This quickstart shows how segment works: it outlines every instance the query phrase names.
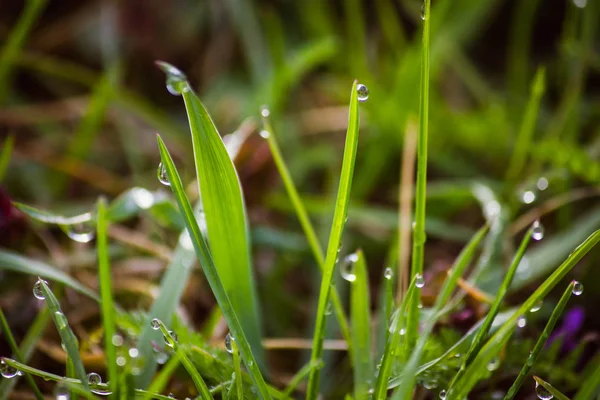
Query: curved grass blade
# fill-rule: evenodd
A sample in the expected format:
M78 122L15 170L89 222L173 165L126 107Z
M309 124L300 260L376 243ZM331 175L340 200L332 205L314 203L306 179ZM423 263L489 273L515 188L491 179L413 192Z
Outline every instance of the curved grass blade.
M261 366L265 367L261 337L261 322L251 261L248 229L246 213L240 182L233 163L221 138L213 122L201 101L192 90L183 73L167 63L157 62L157 65L167 74L167 84L175 91L183 96L190 126L199 191L202 195L202 202L205 214L210 251L221 280L226 290L254 353Z
M480 377L480 372L485 370L486 366L507 342L515 328L517 320L521 315L523 315L547 295L576 264L588 252L600 241L600 230L598 230L591 235L578 247L574 250L571 254L538 288L515 312L512 316L487 342L482 348L476 358L467 368L462 378L456 382L456 386L447 392L448 399L462 398L466 396L475 385Z
M200 228L187 198L180 178L172 159L161 138L157 136L162 161L165 168L174 194L178 203L198 259L215 297L222 311L229 328L237 342L248 371L258 389L260 396L265 399L270 399L269 391L256 361L240 321L218 273L207 243L201 233Z
M311 362L322 359L323 345L325 330L326 307L330 296L332 279L347 214L351 187L358 143L359 121L357 86L357 81L354 81L351 91L348 126L342 168L331 231L324 265L319 297L311 357ZM313 370L309 376L307 392L307 399L312 400L316 399L319 387L320 374L318 370Z
M364 254L361 249L356 252L357 258L354 268L355 280L351 282L350 293L351 330L354 368L354 385L355 399L366 399L368 396L369 386L369 382L372 376L373 370L371 355L371 338L370 331L371 327L370 304L370 298L368 276Z
M429 67L430 17L430 0L425 0L423 4L424 20L422 38L421 54L419 120L417 143L417 169L415 189L414 226L412 243L413 247L411 265L411 280L417 275L423 275L424 248L426 240L425 223L427 164L427 155L429 100ZM409 302L406 339L409 346L413 347L418 334L419 317L420 311L418 307L419 301L419 292L415 291L412 298L406 298Z
M543 331L526 361L526 362L516 379L507 392L504 400L512 400L515 396L525 380L530 370L536 361L544 347L548 338L572 294L575 282L571 282L563 294L553 311Z
M450 384L450 389L454 384L462 375L467 367L477 355L482 346L485 339L488 335L490 327L498 312L515 274L516 270L522 259L532 236L534 227L532 226L525 235L515 255L507 273L494 299L494 301L487 313L483 325L477 333L465 357L462 365Z
M188 372L194 383L202 399L207 400L211 400L212 396L204 380L192 362L181 348L178 343L162 321L155 319L152 322L153 324L157 322L160 330L161 331L168 346L172 348L181 362Z
M92 213L88 212L69 217L38 209L34 207L13 201L13 205L26 215L35 220L43 223L59 225L71 225L80 224L91 221L95 218Z
M38 281L41 290L45 299L44 300L50 312L62 342L66 350L67 354L73 365L76 375L81 382L84 388L89 390L87 380L85 369L79 353L79 346L78 341L68 324L67 317L63 314L58 301L50 289L45 281L40 278Z
M322 273L324 267L325 257L316 233L306 209L296 188L282 155L272 127L269 119L270 111L264 108L261 111L263 119L264 129L267 133L262 136L266 136L272 156L298 218L307 240ZM331 300L336 317L339 324L342 335L349 345L349 352L352 356L353 352L351 347L352 345L348 324L337 288L333 287L331 294Z
M14 338L12 332L3 312L0 306L0 325L2 329L3 335L16 359L20 362L23 362L23 358ZM25 378L33 393L36 399L41 400L44 398L40 390L30 374L26 374ZM4 396L9 393L0 392L0 397L4 398Z
M117 385L118 381L116 348L112 340L116 333L115 320L115 309L112 291L111 274L107 235L108 231L107 210L106 202L103 198L99 200L97 210L97 241L98 267L101 299L102 323L104 329L105 351L107 365L109 385L110 391L114 393L117 391Z
M555 388L553 386L542 379L534 375L534 379L536 383L536 390L539 390L538 385L541 386L549 392L555 399L560 400L570 400L570 399Z
M23 273L35 276L40 276L63 284L99 302L100 298L91 290L58 269L42 262L30 259L9 251L0 249L0 269L8 270L19 273Z

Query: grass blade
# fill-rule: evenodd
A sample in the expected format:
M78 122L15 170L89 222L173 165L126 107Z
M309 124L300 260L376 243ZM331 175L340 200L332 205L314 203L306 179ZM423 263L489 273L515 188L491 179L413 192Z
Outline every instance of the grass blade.
M592 399L596 396L600 395L600 361L600 354L597 354L590 362L590 364L595 366L590 375L587 376L587 377L576 394L573 400L581 400Z
M315 230L311 222L306 209L302 201L283 158L271 124L269 119L270 111L264 107L261 111L265 131L262 135L266 137L276 166L284 184L286 190L311 249L322 273L324 266L325 258ZM333 287L331 294L331 300L336 317L339 324L342 335L349 345L349 353L352 354L350 332L346 318L337 288Z
M372 376L373 370L371 355L371 338L370 331L371 327L370 306L370 298L368 276L364 254L361 249L356 252L357 258L354 268L355 280L351 282L350 304L352 332L352 343L354 367L354 383L355 399L364 399L368 398L369 382Z
M243 377L241 372L240 363L239 350L237 344L235 340L231 340L232 352L234 369L235 377L235 384L237 396L238 399L243 399L243 383L242 381Z
M359 116L357 86L358 82L354 81L351 92L348 127L342 167L336 204L323 271L323 275L320 289L311 357L311 363L322 358L326 310L330 295L332 280L347 214L350 193L357 150L359 125ZM307 399L312 400L316 399L318 391L320 375L318 370L313 370L309 376L307 392Z
M538 288L514 313L512 317L492 336L482 348L475 360L468 366L463 376L447 394L448 399L461 398L467 395L477 382L480 375L480 371L484 371L487 365L492 358L497 355L501 348L507 342L515 328L517 320L521 315L523 315L548 294L560 281L577 263L586 254L600 241L600 229L593 233L578 247L574 250L571 254Z
M575 281L573 281L567 288L554 309L543 331L530 354L525 364L514 382L511 386L503 400L512 400L515 396L525 380L530 370L536 361L544 347L548 338L572 294Z
M320 369L323 365L323 363L320 359L315 362L310 362L305 365L296 373L282 393L282 398L289 398L292 394L295 389L306 376L314 369Z
M12 332L3 312L0 307L0 324L2 329L3 335L5 339L8 343L14 356L19 362L23 362L23 358L14 338ZM35 396L35 398L39 400L43 399L43 396L34 380L33 379L30 374L26 374L25 378L32 391ZM4 397L4 393L0 393L0 396Z
M71 329L65 315L63 314L58 301L50 289L45 281L40 278L36 284L40 289L43 294L46 304L51 314L56 327L61 339L62 344L64 344L67 354L73 365L76 374L85 389L89 389L88 386L86 373L80 355L78 341Z
M157 62L157 65L167 74L167 83L176 92L182 94L186 108L190 127L196 170L206 221L210 251L224 287L227 292L253 351L261 366L265 368L261 337L261 322L251 262L247 218L240 182L233 163L221 138L212 120L201 101L191 89L183 73L169 64Z
M11 157L14 145L14 135L9 135L6 139L0 153L0 181L2 181L5 176Z
M417 143L417 171L415 189L415 217L413 235L413 248L411 264L411 281L417 274L422 276L423 272L424 247L426 242L425 223L426 193L427 167L427 155L429 100L429 68L430 14L430 0L425 0L423 4L424 20L422 38L420 76L421 74L420 85L419 121ZM418 307L419 299L419 292L415 291L412 298L408 298L409 303L406 339L409 346L413 347L417 337L420 311Z
M539 394L540 388L540 386L552 395L555 399L560 400L571 400L551 385L540 378L534 375L534 379L536 383L536 390Z
M147 392L143 399L148 400L152 398L152 393L157 393L163 390L168 384L171 377L179 366L180 364L180 358L176 357L171 357L167 363L163 366L161 370L156 376L153 380L151 385L148 387Z
M102 324L104 329L105 351L107 365L109 386L111 392L116 393L118 381L116 348L112 341L113 337L116 333L115 320L115 309L112 291L111 274L107 234L108 230L107 211L106 200L100 199L97 209L97 240L98 268L101 300Z
M218 273L207 243L202 235L197 221L187 198L180 178L172 159L161 138L157 136L162 161L167 173L174 194L178 203L198 259L230 330L237 341L239 348L249 373L258 389L260 396L265 399L271 398L267 386L261 374L242 326Z

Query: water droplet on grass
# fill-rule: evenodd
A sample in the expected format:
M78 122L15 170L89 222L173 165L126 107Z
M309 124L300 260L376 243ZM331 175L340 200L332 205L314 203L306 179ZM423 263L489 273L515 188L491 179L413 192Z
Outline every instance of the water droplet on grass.
M260 108L260 112L262 117L264 118L268 118L270 115L270 110L267 105L262 105Z
M116 360L117 365L122 367L126 365L126 361L127 361L125 357L121 356L118 356Z
M422 20L425 20L426 19L426 15L425 4L422 4L421 7L420 12L420 16Z
M232 334L228 333L225 338L224 342L226 351L230 353L233 353L233 350L232 341L235 340L231 335Z
M151 322L151 327L153 330L157 330L160 329L161 322L160 319L156 318L153 318Z
M170 186L170 182L168 178L166 169L162 162L160 162L157 169L157 177L160 183L166 186Z
M415 286L418 288L423 288L425 284L425 282L423 276L420 274L416 274L415 279Z
M358 101L360 102L364 102L368 99L369 95L369 91L367 87L363 84L358 84L356 88L357 92Z
M489 371L493 371L497 370L500 364L500 362L499 358L493 358L487 365L488 372Z
M264 130L264 129L260 131L259 134L262 138L267 139L270 137L270 132L266 130Z
M166 87L169 93L175 96L179 96L183 93L189 90L189 85L186 77L184 73L177 68L170 64L160 61L155 62L159 68L167 75L166 83Z
M587 4L588 0L573 0L574 5L579 8L585 8Z
M53 315L55 315L55 319L57 326L58 329L64 329L68 326L68 322L65 316L62 312L58 311Z
M549 185L549 183L548 179L544 177L540 177L537 182L536 185L539 190L542 191L547 189Z
M535 383L535 387L536 393L538 398L542 400L550 400L554 398L554 397L550 392L537 382Z
M584 289L583 285L579 282L577 281L573 281L573 286L572 293L577 296L581 295L582 294Z
M65 232L69 238L77 242L82 243L87 243L94 239L95 235L95 228L90 221L85 223L81 223L70 225L65 226Z
M139 350L137 348L133 347L128 350L128 353L131 358L137 358L139 355Z
M536 196L534 192L532 191L525 191L521 196L521 201L526 204L530 204L534 202L536 198Z
M347 281L352 282L356 280L356 276L354 272L355 264L358 260L358 255L355 253L349 255L344 258L340 267L340 272L342 277Z
M111 340L113 345L118 347L123 345L123 343L124 341L122 336L118 334L114 334Z
M542 224L538 221L535 221L532 226L532 238L537 241L543 239L544 235L544 228Z
M324 315L331 315L333 310L333 306L331 302L332 301L329 301L324 311Z
M539 300L530 310L530 312L534 313L540 310L543 304L542 300Z
M94 386L99 384L102 383L102 379L100 375L98 373L92 372L87 375L88 384Z
M178 341L178 335L173 331L169 331L169 333L176 344ZM163 338L167 346L172 347L173 347L173 344L172 344L167 336L163 336Z
M34 284L33 291L34 297L40 300L45 300L45 296L42 289L42 282L48 285L48 282L44 280L40 279L38 279L38 281Z
M9 379L14 377L18 375L19 371L15 368L14 367L9 365L3 360L1 361L0 362L0 374L5 378Z
M524 328L526 326L527 322L526 318L524 316L520 316L517 321L517 327L522 328Z
M391 279L393 276L393 272L392 268L388 267L387 267L384 272L384 277L387 279Z
M446 398L447 393L446 390L442 390L441 392L440 390L439 397L441 400L445 400Z
M58 383L54 391L54 395L56 400L69 400L70 398L68 387L64 384L62 383Z

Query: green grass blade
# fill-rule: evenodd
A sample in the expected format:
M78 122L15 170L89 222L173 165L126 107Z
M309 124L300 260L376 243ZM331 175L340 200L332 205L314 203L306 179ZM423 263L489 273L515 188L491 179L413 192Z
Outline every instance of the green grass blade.
M157 319L153 319L151 323L153 324L153 330L157 324L168 346L172 348L192 379L202 399L207 400L211 400L212 396L204 380L192 362L187 356L184 350L179 345L172 332L169 331L163 322Z
M533 233L534 227L531 227L525 235L516 253L504 279L494 299L494 301L487 313L483 324L477 333L465 357L462 365L450 384L450 388L462 375L467 367L477 355L483 345L493 321L498 313L503 300L508 290L514 276L517 268L523 257Z
M100 298L91 290L58 269L42 262L25 257L9 251L0 249L0 269L36 276L40 276L53 281L59 282L99 302Z
M364 254L361 249L356 252L357 260L354 267L355 280L351 282L350 305L351 314L353 361L354 361L354 384L355 400L368 398L369 382L372 376L373 370L371 355L371 336L370 332L371 326L369 285L367 269Z
M236 341L232 339L231 343L234 369L235 377L235 386L238 399L243 399L243 384L242 380L243 378L241 370L241 365L239 354L239 350Z
M556 399L559 400L571 400L547 382L536 376L534 376L534 379L536 383L536 390L539 394L540 386L544 388L548 392Z
M575 282L571 282L563 294L553 311L543 331L530 354L525 364L514 382L511 386L503 400L512 400L515 396L525 380L530 370L536 361L543 349L556 323L560 317L566 305L572 294Z
M9 135L6 139L0 153L0 182L2 181L6 174L10 161L14 145L14 135Z
M196 255L202 267L208 282L219 305L230 330L237 343L249 373L258 389L260 396L265 399L270 398L269 392L256 361L242 326L218 273L207 243L202 235L197 221L187 198L180 178L172 159L161 138L157 136L158 143L163 164L166 170L172 189L184 218Z
M354 81L351 91L348 126L342 168L331 231L323 271L318 304L311 357L311 362L322 358L326 311L330 295L332 280L347 214L350 193L358 144L359 116L357 86L358 82ZM312 400L316 399L318 393L320 376L319 371L313 370L309 376L307 392L307 399Z
M466 396L478 381L481 371L485 370L487 365L494 356L496 356L502 347L507 342L515 328L517 320L520 316L525 314L549 293L560 281L577 263L586 254L600 241L600 229L593 233L579 246L570 255L538 288L514 313L512 317L492 336L482 348L475 360L468 366L463 376L447 394L449 400L451 399L462 398Z
M600 396L600 354L597 354L590 362L591 366L592 365L596 364L592 371L587 377L582 384L575 396L573 400L581 400L592 399L596 396Z
M417 142L417 169L415 189L415 195L413 241L413 247L411 265L411 277L423 274L423 267L424 249L426 240L425 223L427 164L429 97L429 80L430 14L430 0L424 0L423 5L424 17L421 52L419 122ZM420 311L418 307L419 301L419 292L415 291L412 298L408 298L409 303L406 338L408 344L412 347L416 340L418 334L419 316Z
M116 333L115 320L115 309L112 291L112 282L108 243L108 232L107 209L106 200L100 199L97 209L97 243L98 265L101 301L102 323L104 329L105 351L107 365L109 386L112 392L116 394L118 380L116 348L112 341L113 337Z
M540 67L537 71L532 83L529 101L528 101L522 123L514 145L514 149L513 153L506 176L506 181L511 185L508 187L513 187L521 175L525 164L527 155L529 154L539 112L541 99L545 90L545 68Z
M23 362L23 358L14 338L12 332L3 312L0 307L0 325L2 329L3 336L8 343L14 356L19 362ZM30 374L26 374L25 378L33 393L36 399L41 400L43 399L43 396L34 380L33 379ZM5 394L6 393L0 392L0 397L4 398Z
M0 103L3 103L6 97L10 80L10 71L16 58L18 57L20 51L23 46L25 41L35 22L45 7L47 0L29 0L25 2L23 12L16 25L11 29L10 34L4 42L5 43L0 53Z
M261 111L263 119L265 133L261 134L266 137L276 166L282 179L286 190L311 249L322 273L324 266L325 258L315 230L310 220L310 218L293 181L282 155L269 118L270 111L264 107ZM349 327L340 297L336 287L332 287L331 300L336 317L343 337L347 342L349 346L349 353L353 355Z
M323 363L320 359L315 362L310 362L305 365L296 373L282 393L282 398L288 398L291 396L295 389L305 377L309 375L310 372L314 369L319 369L323 367Z
M88 389L87 377L83 363L80 356L78 341L68 323L66 316L63 314L58 301L48 286L47 283L40 278L36 284L37 286L38 283L45 299L44 300L50 312L62 342L66 350L67 354L73 365L76 375L82 383L84 388Z
M179 366L181 362L179 357L171 357L167 363L163 366L161 370L154 378L151 385L147 388L147 394L144 396L144 400L148 400L152 398L152 393L157 393L163 390L168 384L171 377Z
M254 354L259 361L261 366L265 368L261 337L261 322L251 261L247 219L241 186L235 167L212 120L201 101L191 89L183 73L169 64L158 62L159 67L167 74L167 83L182 94L186 107L191 133L198 182L205 214L210 250L221 280L250 343Z

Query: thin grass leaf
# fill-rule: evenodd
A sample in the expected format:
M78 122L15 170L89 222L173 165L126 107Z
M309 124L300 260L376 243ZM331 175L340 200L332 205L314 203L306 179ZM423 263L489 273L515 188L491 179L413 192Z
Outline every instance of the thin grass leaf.
M320 359L315 362L310 362L304 365L294 376L286 387L282 394L282 398L289 398L300 383L313 369L319 369L323 367L323 363Z
M460 379L466 368L474 359L483 345L493 321L498 313L501 305L508 290L514 276L517 268L521 261L524 255L535 228L535 223L528 231L523 238L503 281L494 299L494 301L487 313L483 324L481 328L477 333L469 349L459 370L450 383L450 389L456 381Z
M0 325L2 329L3 336L8 343L14 356L19 362L23 362L23 358L15 340L1 307L0 309ZM36 399L41 400L44 398L40 390L30 374L26 374L25 378L33 393ZM5 393L0 392L0 397L4 398Z
M4 144L0 153L0 183L4 178L10 162L14 145L14 135L9 135L4 142Z
M539 394L540 386L542 387L554 397L555 399L560 400L570 400L568 397L563 394L557 389L552 386L552 385L540 378L534 375L534 379L536 383L536 390Z
M369 284L365 258L361 249L356 252L357 260L354 266L354 270L355 280L351 282L350 292L351 327L352 325L352 343L354 367L354 385L355 399L366 399L368 396L369 386L369 382L372 376L373 370L371 355L371 337L370 333L371 325Z
M156 375L152 381L151 385L147 389L147 394L144 396L144 400L148 400L152 398L152 394L161 392L168 385L169 381L179 366L181 362L179 357L171 357L167 363L161 368L160 372Z
M590 373L584 381L576 394L573 400L581 400L592 399L596 396L600 396L600 353L590 361L590 365L595 365Z
M84 366L80 356L78 341L68 324L67 317L63 314L58 301L50 289L45 281L39 278L37 284L43 294L45 302L50 312L62 342L69 358L73 364L76 376L78 377L85 389L89 389L88 387L87 378Z
M329 300L333 275L346 219L358 143L359 117L357 86L357 80L352 84L349 112L348 127L342 167L332 226L324 265L317 310L311 357L311 362L322 359L324 335L325 333L325 321L327 304ZM318 393L320 376L319 371L313 370L309 376L307 392L307 400L315 400Z
M229 328L238 344L241 353L249 373L258 389L260 396L265 399L270 399L269 390L259 369L244 331L218 273L210 252L208 245L201 233L200 228L185 193L181 180L170 155L161 138L157 136L162 162L165 167L172 189L184 218L189 235L198 259L215 297L222 311Z
M516 379L507 392L504 400L512 400L515 396L525 380L530 370L536 361L543 349L556 323L560 317L573 292L575 281L568 285L568 286L553 311L544 329Z
M112 340L116 333L115 318L115 309L112 290L112 282L108 243L108 236L107 206L105 199L100 199L97 208L97 244L98 266L101 299L102 323L104 329L105 351L107 365L109 386L111 392L115 393L117 390L118 377L116 348Z
M10 78L10 72L24 44L26 39L34 24L42 12L48 0L29 0L25 2L23 11L16 25L10 30L10 34L4 41L5 44L0 52L0 103L3 103L7 95Z
M324 267L325 257L316 233L309 216L293 181L282 155L270 121L270 111L264 107L261 111L265 133L261 134L266 137L276 166L284 184L286 190L314 256L322 273ZM331 300L336 317L343 337L349 345L349 353L353 354L351 349L352 343L347 320L337 288L333 287L331 294Z
M514 313L510 319L492 336L482 348L476 358L467 368L463 376L447 394L449 400L465 397L475 385L480 377L481 371L484 371L487 365L494 356L498 354L500 350L507 342L515 328L518 318L523 315L547 295L576 264L587 253L600 241L600 229L592 234L579 246L570 255L538 288Z
M58 269L42 262L30 259L9 251L0 249L0 269L36 276L40 276L53 281L59 282L99 302L100 298L91 290Z
M235 386L238 399L243 399L243 378L240 364L241 364L238 347L236 341L232 339L231 343L234 369L235 377Z
M200 100L190 87L183 73L169 64L157 62L157 65L167 74L167 83L173 91L183 96L189 121L198 183L205 215L211 255L218 269L220 279L223 283L255 356L259 361L261 366L265 367L261 338L261 322L255 284L251 262L247 218L240 182L232 161L214 123Z
M431 17L430 8L430 0L424 0L423 5L423 16L424 20L422 38L420 74L420 88L419 121L417 144L417 168L415 188L414 225L412 242L413 246L411 265L411 279L418 275L422 276L423 272L424 250L426 240L425 223L427 166L429 95L430 21ZM419 317L420 311L418 307L420 292L415 291L412 298L406 298L409 302L406 338L408 344L411 348L416 341L418 333Z
M35 220L42 223L60 225L66 226L86 223L94 220L94 215L90 212L85 213L72 216L64 216L59 214L38 209L34 207L13 201L13 205L26 215Z

